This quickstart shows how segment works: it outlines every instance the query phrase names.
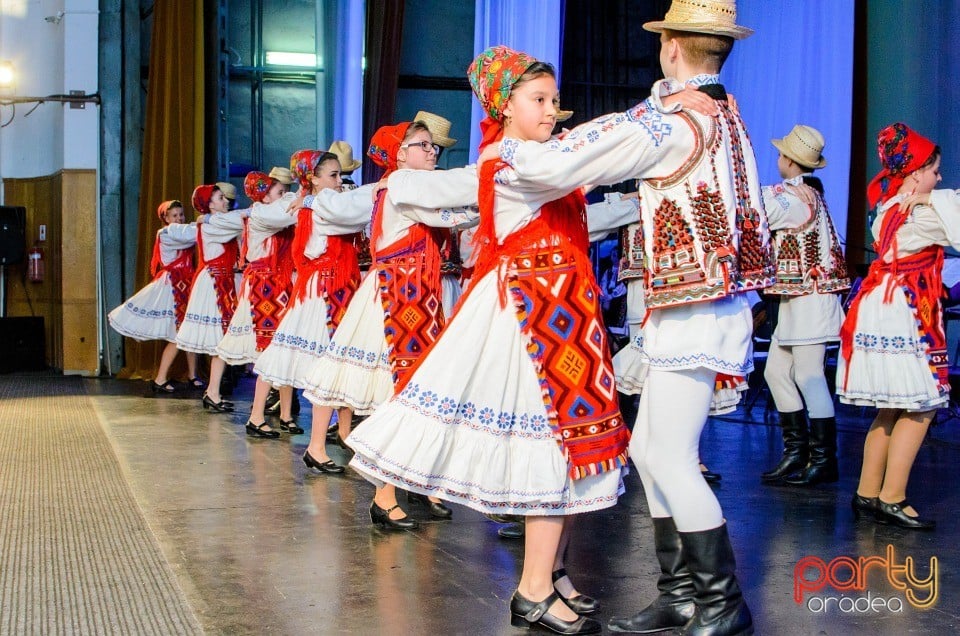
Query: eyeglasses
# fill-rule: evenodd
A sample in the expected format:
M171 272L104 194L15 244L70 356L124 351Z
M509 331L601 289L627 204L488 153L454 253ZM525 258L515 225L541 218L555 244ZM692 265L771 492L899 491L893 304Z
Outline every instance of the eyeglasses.
M428 153L432 150L435 154L439 155L441 149L439 145L434 143L429 142L424 140L419 142L413 142L406 144L400 146L400 148L407 148L413 146L419 147L423 152Z

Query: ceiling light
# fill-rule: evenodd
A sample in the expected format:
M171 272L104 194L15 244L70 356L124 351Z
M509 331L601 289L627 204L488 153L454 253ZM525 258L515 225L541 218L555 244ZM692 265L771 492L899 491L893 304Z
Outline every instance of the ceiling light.
M318 59L316 54L312 53L300 53L272 51L266 51L266 64L276 66L290 66L314 68L318 68Z

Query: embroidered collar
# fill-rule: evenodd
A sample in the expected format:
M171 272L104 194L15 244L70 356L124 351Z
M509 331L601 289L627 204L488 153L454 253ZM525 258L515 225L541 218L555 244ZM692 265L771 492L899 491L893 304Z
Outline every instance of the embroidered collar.
M688 79L683 83L687 86L697 87L712 84L721 84L719 74L700 74Z

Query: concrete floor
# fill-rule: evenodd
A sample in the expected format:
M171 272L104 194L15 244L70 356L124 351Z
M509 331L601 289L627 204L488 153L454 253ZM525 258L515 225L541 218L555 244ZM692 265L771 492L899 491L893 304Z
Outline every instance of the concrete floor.
M133 493L205 631L220 634L523 634L509 625L507 605L519 575L521 544L497 538L497 525L469 509L455 507L452 522L432 522L418 506L406 507L423 525L411 533L384 533L371 528L367 511L373 488L355 474L320 476L307 472L300 459L309 435L285 436L279 441L251 440L243 432L253 382L245 377L236 391L237 411L231 415L202 412L198 394L153 398L144 383L112 380L86 380L85 385ZM779 459L779 430L764 421L762 399L748 414L710 421L703 435L703 459L724 478L717 492L729 524L739 564L739 576L759 634L955 634L960 632L960 551L957 546L959 497L956 486L960 453L957 419L935 427L921 451L913 475L910 498L920 511L938 519L937 532L917 533L852 519L848 504L858 476L863 436L871 415L858 409L840 409L841 483L808 491L761 486L757 475ZM601 620L638 610L654 597L657 570L651 528L638 478L630 475L627 494L614 509L584 516L572 544L568 568L579 588L603 601ZM897 562L912 556L918 575L927 576L930 556L939 558L939 601L930 609L915 609L878 569L870 574L865 591L824 589L815 595L851 599L823 613L793 601L795 564L806 555L824 559L885 555L888 545L895 546ZM902 611L845 612L841 609L869 593L871 598L902 599ZM335 462L347 462L339 448L327 447ZM299 420L309 433L309 408ZM849 570L839 569L836 577L849 578Z

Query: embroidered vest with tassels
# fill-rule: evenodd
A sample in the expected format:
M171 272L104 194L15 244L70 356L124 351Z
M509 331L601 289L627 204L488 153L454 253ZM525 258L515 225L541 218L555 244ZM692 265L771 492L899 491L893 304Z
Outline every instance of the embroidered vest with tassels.
M815 211L809 222L800 227L777 230L774 234L774 252L776 263L776 283L765 291L770 295L801 296L816 293L831 293L850 289L850 283L842 248L822 194L818 193ZM776 184L773 192L784 192L784 184Z
M690 127L695 141L694 148L675 149L684 153L680 166L670 175L640 180L642 259L632 242L623 250L627 261L622 271L631 276L643 271L646 306L650 309L718 299L734 293L767 288L776 281L768 226L756 177L755 161L743 121L728 106L722 86L712 85L699 88L716 99L720 114L712 119L682 111L672 115ZM728 162L730 171L719 169L718 165Z

